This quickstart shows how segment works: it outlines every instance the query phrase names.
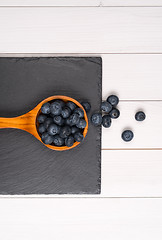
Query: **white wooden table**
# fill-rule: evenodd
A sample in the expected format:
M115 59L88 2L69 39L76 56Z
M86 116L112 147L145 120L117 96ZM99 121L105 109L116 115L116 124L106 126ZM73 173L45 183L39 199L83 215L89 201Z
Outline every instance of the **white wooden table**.
M145 240L162 240L162 0L50 0L0 0L0 56L101 56L103 61L103 100L111 93L117 93L120 99L119 107L121 111L121 117L113 122L111 129L103 129L102 140L102 191L100 196L59 196L35 198L0 198L0 239L6 240L55 239L87 240L91 239L112 240ZM129 143L123 142L120 137L121 133L127 126L134 130L135 136L134 140ZM138 109L143 109L148 117L142 124L134 120L134 114Z

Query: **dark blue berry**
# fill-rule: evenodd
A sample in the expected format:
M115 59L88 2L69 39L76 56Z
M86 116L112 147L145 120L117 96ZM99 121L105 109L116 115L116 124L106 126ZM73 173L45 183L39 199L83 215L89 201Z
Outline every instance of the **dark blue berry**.
M71 131L72 134L74 134L79 131L81 130L75 126L72 126Z
M44 133L43 133L41 138L44 143L47 144L52 144L53 140L53 137L51 136L46 132Z
M79 132L76 132L74 135L74 137L75 141L80 142L82 142L84 140L84 136Z
M105 102L102 102L101 106L101 110L107 113L108 113L112 110L112 106L109 102L103 101Z
M109 114L109 116L113 119L117 119L120 115L120 111L118 109L114 108Z
M119 102L119 98L115 95L111 95L107 98L107 102L109 102L114 108Z
M77 113L73 113L69 118L69 120L67 120L67 123L68 125L73 126L77 124L78 124L80 119L78 114ZM68 123L69 123L70 124L68 124Z
M47 118L44 123L45 128L47 129L50 125L51 124L53 123L53 119L51 118Z
M60 130L60 126L59 126L55 124L51 124L48 128L48 134L50 135L54 135L59 134Z
M133 132L130 130L125 130L122 134L122 139L127 142L128 142L132 140L134 136Z
M40 114L37 119L38 121L38 123L44 123L47 118L47 116L42 114Z
M62 110L61 114L63 118L68 118L69 117L71 113L71 109L69 107L65 106Z
M43 125L45 124L40 124L38 128L39 133L41 133L41 134L45 132L46 130L45 126Z
M80 119L78 124L76 126L79 128L84 129L85 128L87 124L85 120L84 119Z
M145 120L146 116L144 112L140 111L135 114L135 118L137 121L141 121Z
M74 142L74 137L72 135L68 136L65 140L65 144L68 148L69 147L73 146Z
M71 128L69 126L65 126L61 128L60 133L61 134L59 134L61 138L67 138L71 133Z
M41 108L41 112L44 114L50 114L50 103L44 103Z
M60 116L54 116L53 120L54 122L55 123L60 126L64 125L64 121L65 122L63 118Z
M59 103L62 108L65 106L65 102L63 100L59 99L58 99L54 101L58 103Z
M54 101L56 102L51 103L50 109L52 114L55 115L60 115L62 110L62 104L58 101Z
M78 114L80 118L83 118L84 117L84 113L83 109L79 108L76 108L74 111L74 113Z
M109 128L111 125L111 119L109 115L104 115L102 118L102 124L105 128Z
M70 101L66 103L66 106L70 108L72 112L76 107L76 104Z
M91 108L91 107L90 103L86 102L83 102L81 103L84 108L86 112L89 112Z
M53 137L53 141L54 145L59 147L63 146L65 141L63 141L65 140L58 135L56 135Z
M100 113L96 113L92 115L91 120L92 124L96 126L98 126L102 124L102 115Z

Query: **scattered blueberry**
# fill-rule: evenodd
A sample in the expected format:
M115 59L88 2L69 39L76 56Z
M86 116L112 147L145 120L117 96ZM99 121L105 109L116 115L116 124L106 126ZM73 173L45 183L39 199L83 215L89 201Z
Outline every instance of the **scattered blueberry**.
M75 126L72 126L71 128L71 132L73 135L77 132L81 130Z
M46 115L40 114L37 119L38 121L38 123L44 123L47 117Z
M70 108L72 112L76 107L76 104L70 101L66 103L66 106Z
M51 103L50 109L52 114L55 115L60 115L62 110L62 104L58 101L54 101L56 102Z
M44 123L45 128L47 129L50 125L51 124L53 123L53 119L51 118L47 118Z
M135 118L137 121L141 121L145 120L146 116L144 112L140 111L135 114Z
M59 126L55 124L51 124L48 128L48 134L50 135L54 135L59 134L60 130L60 126Z
M96 113L92 115L91 120L92 124L96 126L98 126L102 124L102 115L100 113Z
M118 109L114 108L109 114L110 117L114 119L117 119L120 115L120 111Z
M83 129L85 128L87 124L85 120L84 119L80 119L78 124L76 124L76 127Z
M91 107L90 103L87 102L83 102L81 103L87 113L90 111Z
M111 119L109 115L104 115L102 118L102 124L105 128L109 128L111 125Z
M69 126L65 126L61 128L60 133L60 137L63 138L67 138L71 133L71 128Z
M125 130L122 134L122 139L127 142L128 142L132 140L134 136L133 132L130 130Z
M62 126L63 125L65 121L64 120L61 116L54 116L53 120L54 122L55 123L60 126Z
M74 110L75 111L73 112L78 114L80 118L83 118L84 117L84 113L83 109L79 108L77 108Z
M53 138L53 141L54 145L59 147L64 145L65 142L63 138L62 139L59 135L55 135Z
M45 124L40 124L38 128L39 133L41 133L41 134L45 132L46 130L45 126L43 125Z
M49 114L50 112L50 103L44 103L41 108L41 112L44 114Z
M107 102L109 102L114 108L119 102L119 98L115 95L111 95L107 98Z
M44 143L47 144L52 144L53 140L53 137L51 136L46 132L44 133L43 133L41 138Z
M84 136L79 132L76 132L74 135L74 137L75 141L80 142L82 142L84 140Z
M69 136L65 139L65 144L67 147L71 147L74 143L74 137L71 135Z
M108 113L112 110L112 106L109 102L105 101L103 102L102 102L101 106L101 110L107 113Z
M71 109L69 107L65 106L62 110L61 114L63 118L68 118L69 117L71 113Z
M77 113L73 113L69 118L69 120L67 120L67 124L71 126L77 125L78 124L80 119L78 114ZM68 124L69 123L71 124Z

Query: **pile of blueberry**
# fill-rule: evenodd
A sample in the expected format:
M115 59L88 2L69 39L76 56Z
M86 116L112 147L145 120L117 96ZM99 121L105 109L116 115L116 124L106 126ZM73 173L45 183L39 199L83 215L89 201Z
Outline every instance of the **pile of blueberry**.
M41 112L37 119L38 125L38 131L41 137L42 141L46 144L51 144L58 147L65 146L69 147L73 146L74 142L81 142L84 140L83 131L87 124L84 118L84 111L80 108L76 106L76 104L70 101L69 102L65 102L59 99L57 99L57 100L49 102L43 104L41 108ZM82 103L82 104L86 111L90 111L90 104L88 103Z
M119 102L119 98L118 97L114 95L110 95L107 99L107 100L102 102L101 105L101 109L104 113L103 117L101 113L96 113L92 115L91 120L91 121L94 126L98 126L102 124L104 126L102 127L109 128L111 126L112 120L112 119L116 119L120 116L120 112L116 107Z

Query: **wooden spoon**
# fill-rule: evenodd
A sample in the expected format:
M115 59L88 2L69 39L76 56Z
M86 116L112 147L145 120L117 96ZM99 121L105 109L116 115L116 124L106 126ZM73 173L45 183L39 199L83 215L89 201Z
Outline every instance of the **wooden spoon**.
M35 137L42 143L47 147L53 150L63 151L64 150L68 150L75 147L81 143L79 142L75 142L72 147L67 147L65 146L59 147L52 145L47 145L43 143L39 134L37 130L38 125L37 118L38 116L41 112L41 107L44 103L49 102L56 99L60 99L64 101L64 102L71 101L75 103L79 108L83 109L84 113L84 117L87 124L86 127L83 132L83 136L85 137L87 133L88 129L88 120L87 115L83 107L79 102L72 98L65 96L58 95L47 98L38 104L34 109L23 115L17 117L9 118L0 118L0 129L7 128L15 128L20 129L26 131L31 134Z

